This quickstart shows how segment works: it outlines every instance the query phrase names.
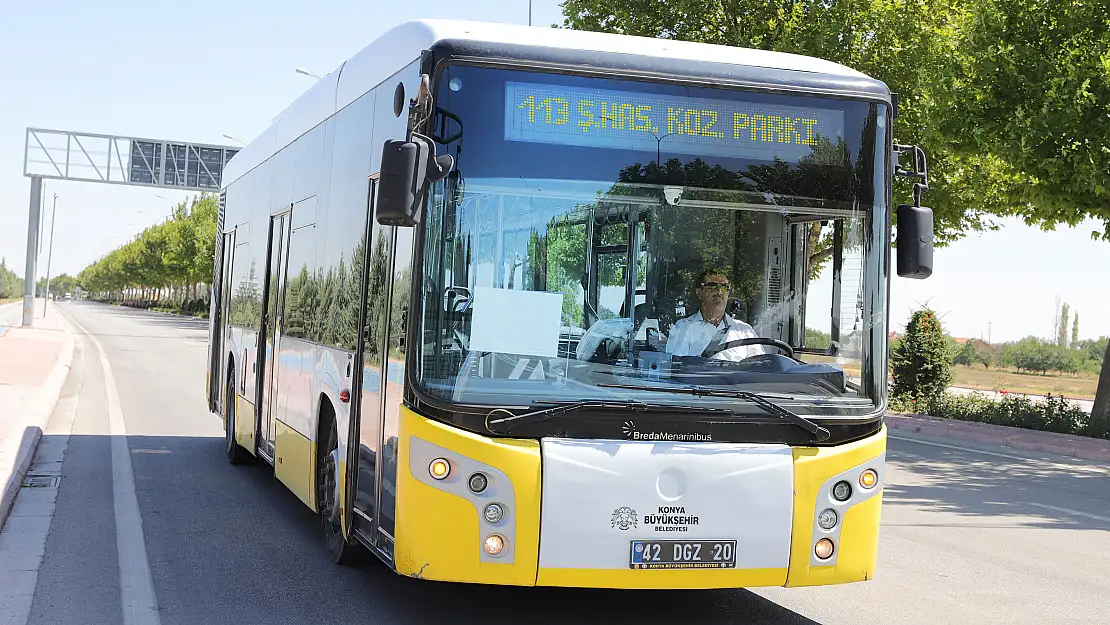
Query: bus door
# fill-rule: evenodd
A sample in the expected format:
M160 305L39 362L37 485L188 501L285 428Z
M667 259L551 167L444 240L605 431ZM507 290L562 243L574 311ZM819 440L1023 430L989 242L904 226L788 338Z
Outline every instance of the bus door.
M212 348L211 374L212 396L219 398L217 409L223 414L225 402L230 400L225 396L227 375L225 352L231 327L230 316L232 289L233 263L235 248L235 228L222 233L222 241L220 271L214 294L218 301L217 317L211 321L215 329Z
M290 224L290 206L271 215L267 248L268 252L267 276L265 282L265 296L262 320L262 340L260 344L260 400L258 404L259 416L259 446L268 458L273 457L275 432L273 422L272 400L274 396L276 368L275 363L278 352L278 338L283 329L283 317Z
M589 264L587 268L586 303L587 327L600 320L615 319L631 320L634 330L622 351L630 356L635 352L634 343L637 338L642 340L644 318L650 308L651 296L648 286L651 260L648 255L648 235L650 231L650 218L653 199L621 198L617 201L607 197L606 206L592 217L587 234Z
M374 218L373 201L377 189L376 180L371 179L368 194L367 224L364 234L362 279L360 317L361 334L356 353L359 375L355 382L359 399L351 421L351 430L347 449L356 451L357 459L353 466L348 461L348 471L352 485L348 491L348 501L352 490L354 495L352 526L366 541L376 545L380 544L377 522L378 504L376 485L378 481L381 444L382 400L385 379L385 324L387 320L388 294L387 288L390 269L393 228L376 223Z

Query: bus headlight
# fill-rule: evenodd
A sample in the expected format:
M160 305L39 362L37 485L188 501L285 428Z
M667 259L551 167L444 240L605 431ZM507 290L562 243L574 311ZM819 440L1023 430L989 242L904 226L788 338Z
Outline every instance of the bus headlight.
M838 514L832 509L826 509L821 512L818 518L818 525L825 530L830 530L838 523Z
M828 538L822 538L816 543L815 552L816 557L821 560L826 560L830 558L834 551L834 543Z
M492 534L485 539L484 546L486 553L492 556L497 556L501 554L504 548L504 539L500 536L496 534Z
M851 485L846 481L839 481L834 485L832 493L835 500L842 502L845 501L851 497L852 491Z

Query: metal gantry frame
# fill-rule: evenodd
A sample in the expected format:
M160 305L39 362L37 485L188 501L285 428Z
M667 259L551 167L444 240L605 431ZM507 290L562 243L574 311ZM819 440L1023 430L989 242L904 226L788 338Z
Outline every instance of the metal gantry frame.
M219 191L224 166L241 148L232 146L47 129L27 128L24 161L24 175L28 177L200 191Z
M27 258L25 272L23 326L32 326L43 179L49 179L174 189L184 191L217 192L221 189L222 175L227 163L242 148L234 146L49 129L27 128L24 155L24 176L31 178Z

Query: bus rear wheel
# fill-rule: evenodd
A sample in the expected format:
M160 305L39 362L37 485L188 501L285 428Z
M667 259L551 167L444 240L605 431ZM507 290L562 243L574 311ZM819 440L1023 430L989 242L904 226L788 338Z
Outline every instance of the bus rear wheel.
M338 492L342 482L338 481L337 459L338 437L334 418L330 418L326 426L322 443L318 448L317 471L316 475L318 512L327 548L332 558L337 564L348 565L360 561L362 554L361 545L347 540L343 534L339 509Z
M236 420L236 395L234 387L234 376L230 374L227 383L227 391L224 409L225 417L225 454L230 464L237 465L246 463L249 459L249 452L237 443L235 438Z

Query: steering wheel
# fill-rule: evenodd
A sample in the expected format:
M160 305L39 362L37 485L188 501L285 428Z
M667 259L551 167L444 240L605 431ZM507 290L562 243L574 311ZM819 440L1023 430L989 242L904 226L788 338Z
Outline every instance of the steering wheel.
M729 341L709 346L702 352L701 357L710 358L721 352L732 348L750 345L755 345L759 344L772 346L785 353L786 357L793 358L794 354L792 347L788 344L782 341L775 339L760 337L752 337Z

